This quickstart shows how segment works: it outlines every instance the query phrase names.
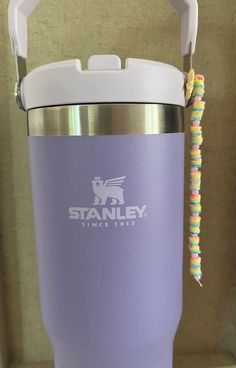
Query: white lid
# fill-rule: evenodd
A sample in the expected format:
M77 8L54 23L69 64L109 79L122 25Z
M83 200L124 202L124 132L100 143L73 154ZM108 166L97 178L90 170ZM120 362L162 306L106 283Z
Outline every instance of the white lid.
M125 69L121 69L121 62L118 56L112 55L95 55L90 58L88 64L88 70L82 70L80 60L74 60L63 61L45 65L35 69L24 78L21 85L21 93L23 105L26 110L39 107L73 104L92 103L154 103L171 104L185 106L184 87L185 78L183 73L173 66L166 64L147 60L127 58Z

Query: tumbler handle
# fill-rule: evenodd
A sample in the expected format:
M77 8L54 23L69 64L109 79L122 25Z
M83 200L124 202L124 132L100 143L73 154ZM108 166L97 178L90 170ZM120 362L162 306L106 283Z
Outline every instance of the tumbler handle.
M42 0L10 0L8 10L8 22L9 32L12 48L13 53L16 53L16 55L25 59L27 58L28 43L27 20L28 16L30 16L33 11Z
M10 0L8 11L9 32L13 51L19 57L26 59L27 55L28 38L27 33L27 18L41 1L42 0ZM181 16L181 52L183 56L189 55L194 53L195 49L198 26L198 5L197 0L169 0L170 2Z

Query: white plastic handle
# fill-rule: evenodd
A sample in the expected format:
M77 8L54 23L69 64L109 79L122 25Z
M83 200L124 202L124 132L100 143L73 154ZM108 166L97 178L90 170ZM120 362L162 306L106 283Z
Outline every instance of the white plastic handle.
M27 23L27 18L41 1L42 0L11 0L9 4L8 11L8 21L9 33L13 52L16 52L17 55L26 59L27 57L28 40Z
M42 0L10 0L8 11L8 15L9 31L12 47L14 52L19 56L26 59L27 57L28 36L27 33L27 18L41 1ZM198 24L198 5L197 0L169 0L170 2L176 9L181 16L182 20L181 33L181 49L182 55L188 55L190 52L190 46L192 43L192 53L194 53L196 41Z
M169 0L170 2L181 16L181 52L183 56L190 55L190 53L194 54L196 45L197 34L198 28L198 4L197 0Z

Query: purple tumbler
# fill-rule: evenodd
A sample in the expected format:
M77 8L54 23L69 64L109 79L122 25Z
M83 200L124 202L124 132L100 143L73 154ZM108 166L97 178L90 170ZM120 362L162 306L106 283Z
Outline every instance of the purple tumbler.
M185 74L172 66L158 62L136 59L127 59L123 70L118 55L95 55L88 60L88 70L82 70L79 60L64 61L42 66L26 75L27 35L27 17L40 1L12 0L9 6L9 29L18 69L17 99L20 107L28 112L28 128L34 214L40 284L42 315L53 349L56 368L172 368L173 342L182 311L183 190L184 162L184 137L183 110L186 103L184 94ZM197 31L197 2L193 0L171 0L182 16L182 54L188 57L194 51Z

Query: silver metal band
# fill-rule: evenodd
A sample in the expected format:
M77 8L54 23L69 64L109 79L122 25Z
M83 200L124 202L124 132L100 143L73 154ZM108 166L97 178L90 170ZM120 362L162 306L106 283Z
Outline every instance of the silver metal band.
M90 136L99 135L147 134L157 134L183 132L184 130L183 107L171 105L153 104L122 104L100 104L78 105L73 105L41 108L28 111L28 132L29 136L77 136L86 135Z

